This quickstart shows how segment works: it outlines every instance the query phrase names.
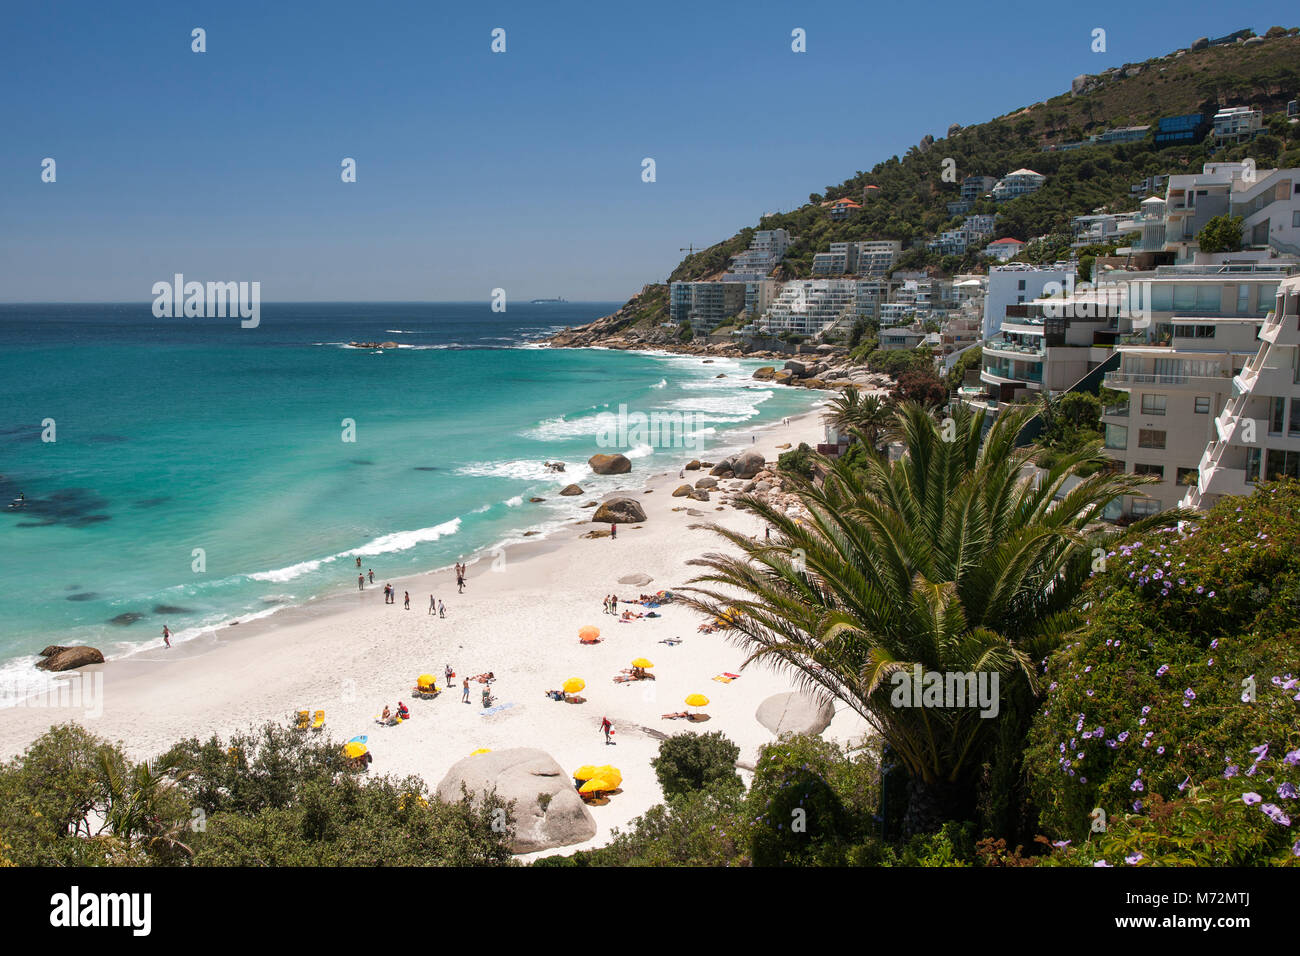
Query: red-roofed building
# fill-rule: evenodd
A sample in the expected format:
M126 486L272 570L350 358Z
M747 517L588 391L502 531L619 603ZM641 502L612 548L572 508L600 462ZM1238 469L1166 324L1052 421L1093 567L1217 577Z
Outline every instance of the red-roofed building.
M830 216L832 220L843 220L848 218L854 213L862 208L861 204L846 198L842 198L832 203Z
M988 244L984 250L986 254L1002 261L1007 261L1020 253L1024 248L1026 243L1010 237L1006 237Z

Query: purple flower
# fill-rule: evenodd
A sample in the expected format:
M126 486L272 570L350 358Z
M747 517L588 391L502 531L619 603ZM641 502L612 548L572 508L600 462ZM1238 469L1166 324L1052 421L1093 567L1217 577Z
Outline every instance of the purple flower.
M1243 801L1246 805L1251 806L1258 804L1262 801L1262 797L1257 793L1252 791L1243 793L1242 796Z
M1110 867L1110 864L1104 860L1101 860L1094 862L1093 867ZM1296 855L1300 856L1300 851ZM1300 846L1299 842L1296 846Z
M1139 851L1125 857L1125 862L1129 865L1135 865L1143 859L1144 855Z
M1277 794L1280 799L1297 799L1300 795L1295 786L1289 782L1284 782L1278 788Z
M1134 792L1140 792L1144 791L1144 786L1143 781L1139 779L1135 779L1130 786L1130 790Z
M1290 826L1291 820L1287 814L1274 804L1269 803L1262 805L1260 809L1276 823L1282 826Z
M1190 775L1187 775L1184 780L1178 786L1179 791L1182 792L1188 785L1190 781Z
M1158 668L1156 675L1158 677L1162 677L1169 669L1169 665L1165 664Z
M1239 771L1239 767L1234 764L1226 768L1223 774L1224 779L1229 779L1236 776Z
M1070 845L1072 841L1068 840L1064 840L1060 841L1054 841L1052 845L1057 848L1063 848Z

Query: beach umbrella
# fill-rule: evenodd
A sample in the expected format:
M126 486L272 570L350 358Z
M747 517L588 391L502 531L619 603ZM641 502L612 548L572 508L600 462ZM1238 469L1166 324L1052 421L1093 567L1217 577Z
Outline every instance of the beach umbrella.
M345 756L352 759L356 759L362 757L368 752L368 748L362 743L353 741L344 745L343 749Z
M350 743L359 743L363 744L367 742L368 738L366 735L359 735L347 741Z
M474 756L492 752L490 748L481 748L472 752L469 756Z
M584 765L574 772L572 776L576 780L587 781L597 776L599 771L597 767L593 765Z
M631 666L644 669L654 667L653 663L644 657L638 657L631 662Z
M597 769L596 777L610 784L610 789L617 789L621 784L623 779L620 771L616 768L609 765L603 765Z
M616 788L606 780L599 777L586 781L579 789L579 793L586 793L607 792Z
M708 706L709 700L704 694L695 693L685 697L685 702L688 706L699 707Z
M569 694L576 694L585 688L585 681L579 678L574 677L566 680L562 686L564 693Z
M421 674L417 679L417 685L422 688L427 688L435 686L436 680L433 674Z
M586 625L579 630L579 639L584 643L590 643L595 641L600 635L600 629L591 625Z

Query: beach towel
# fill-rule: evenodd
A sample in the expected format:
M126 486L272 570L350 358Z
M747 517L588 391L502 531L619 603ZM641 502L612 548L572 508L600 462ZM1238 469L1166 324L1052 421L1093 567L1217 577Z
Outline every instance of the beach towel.
M733 673L728 672L724 672L724 675L734 680L740 677L741 675Z
M507 702L484 709L480 711L480 716L487 716L495 713L515 706L514 702Z
M712 680L718 682L724 683L728 683L732 682L733 678L728 677L721 675L713 676Z
M683 642L680 638L675 638L673 639L662 639L657 643L662 643L671 646L675 646Z

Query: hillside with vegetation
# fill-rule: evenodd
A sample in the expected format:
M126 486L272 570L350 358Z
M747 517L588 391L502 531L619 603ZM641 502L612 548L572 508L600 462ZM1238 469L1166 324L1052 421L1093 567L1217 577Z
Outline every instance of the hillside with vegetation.
M716 244L687 256L672 272L668 281L715 279L725 270L729 258L747 247L756 229L786 229L796 239L775 277L785 279L809 276L814 254L828 249L831 242L876 239L901 239L906 250L897 269L933 268L949 275L988 264L977 250L962 256L941 256L910 244L960 225L964 215L950 216L946 204L960 200L961 179L970 175L1002 176L1024 166L1047 176L1046 184L1035 193L1001 203L980 199L969 212L998 214L994 239L1008 236L1023 240L1068 235L1071 218L1101 209L1110 212L1134 211L1142 197L1130 188L1150 176L1196 171L1209 159L1229 161L1252 156L1260 167L1300 165L1300 139L1285 117L1285 104L1300 92L1300 28L1274 27L1256 42L1187 49L1075 79L1072 90L977 125L950 127L945 138L930 138L839 183L810 194L808 203L789 212L770 215ZM1155 124L1160 117L1196 112L1211 113L1230 106L1249 106L1265 111L1267 131L1250 143L1216 149L1213 140L1158 148L1150 136L1140 142L1092 145L1067 151L1043 151L1048 147L1079 140L1112 128ZM648 285L637 298L636 321L620 325L653 328L668 318L666 289ZM841 198L864 203L849 220L834 221L823 203ZM1027 249L1023 257L1039 261L1070 244L1049 240ZM955 181L944 181L945 159L955 162Z

